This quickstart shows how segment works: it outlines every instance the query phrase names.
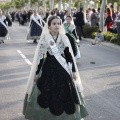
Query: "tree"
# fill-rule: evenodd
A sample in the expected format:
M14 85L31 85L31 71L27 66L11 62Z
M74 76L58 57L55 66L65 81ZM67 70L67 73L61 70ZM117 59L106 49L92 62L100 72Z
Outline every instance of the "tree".
M104 14L106 2L106 0L102 0L101 8L100 13L100 28L103 32L104 24Z

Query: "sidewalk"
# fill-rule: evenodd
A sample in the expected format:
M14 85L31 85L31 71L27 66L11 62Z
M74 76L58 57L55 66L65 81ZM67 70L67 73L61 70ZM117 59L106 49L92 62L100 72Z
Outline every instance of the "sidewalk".
M101 43L101 45L113 48L120 50L120 46L118 45L116 45L105 41ZM92 43L94 40L95 39L87 38L82 39L84 40Z

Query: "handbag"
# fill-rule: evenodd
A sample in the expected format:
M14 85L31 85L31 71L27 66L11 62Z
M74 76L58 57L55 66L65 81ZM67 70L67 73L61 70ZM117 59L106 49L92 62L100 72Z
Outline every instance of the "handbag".
M111 16L108 16L106 19L107 24L108 22L112 22L113 21Z

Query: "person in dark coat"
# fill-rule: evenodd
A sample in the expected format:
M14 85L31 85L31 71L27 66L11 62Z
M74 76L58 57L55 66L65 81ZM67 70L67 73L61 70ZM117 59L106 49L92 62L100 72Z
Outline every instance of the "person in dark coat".
M82 12L83 8L80 8L80 11L75 14L74 17L76 17L76 24L75 22L76 27L76 31L80 41L81 40L83 40L81 38L82 34L84 38L85 36L83 31L83 27L85 24L84 17L84 13Z

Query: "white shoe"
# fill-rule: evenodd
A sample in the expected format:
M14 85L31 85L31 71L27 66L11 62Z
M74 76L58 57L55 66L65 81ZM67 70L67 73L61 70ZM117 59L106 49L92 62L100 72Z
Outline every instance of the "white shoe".
M75 59L80 59L81 55L80 56L80 51L77 46L77 56L76 54Z
M76 43L79 44L80 40L78 39L77 38Z

